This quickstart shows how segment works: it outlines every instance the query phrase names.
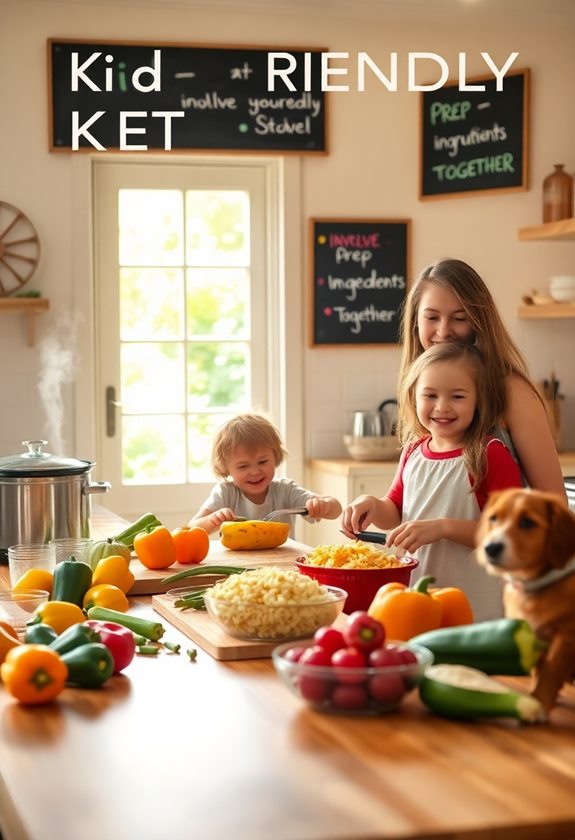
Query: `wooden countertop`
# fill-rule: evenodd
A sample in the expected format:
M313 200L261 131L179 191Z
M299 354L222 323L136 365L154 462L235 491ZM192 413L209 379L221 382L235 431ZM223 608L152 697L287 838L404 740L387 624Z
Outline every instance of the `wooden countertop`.
M66 689L54 704L36 709L19 706L0 687L0 827L4 840L156 840L163 836L175 840L228 840L234 836L242 840L374 840L572 840L575 835L575 688L568 687L549 724L528 727L511 722L459 723L433 717L412 694L399 712L371 719L324 715L309 710L283 686L268 659L221 663L199 650L195 664L184 654L135 659L123 676L114 677L100 690ZM146 597L133 599L133 612L158 619ZM190 648L190 641L166 624L166 638ZM508 684L524 688L527 681L513 678Z

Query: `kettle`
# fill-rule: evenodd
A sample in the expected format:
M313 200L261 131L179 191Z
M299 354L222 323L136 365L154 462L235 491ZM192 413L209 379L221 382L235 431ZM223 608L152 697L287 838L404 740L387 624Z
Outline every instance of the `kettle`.
M395 435L396 431L397 415L397 401L394 399L386 399L379 405L377 410L369 411L354 411L352 433L354 437L370 437Z

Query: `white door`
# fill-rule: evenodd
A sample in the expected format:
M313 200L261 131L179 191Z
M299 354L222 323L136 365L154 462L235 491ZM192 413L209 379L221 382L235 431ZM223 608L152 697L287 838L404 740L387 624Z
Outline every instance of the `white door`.
M268 174L267 164L129 163L97 161L94 165L95 296L97 359L98 464L112 485L109 506L130 518L151 509L170 526L184 522L197 510L215 481L210 468L211 440L215 429L231 415L251 409L277 414L269 358L273 358L267 324L273 320L273 292L269 295L269 249Z

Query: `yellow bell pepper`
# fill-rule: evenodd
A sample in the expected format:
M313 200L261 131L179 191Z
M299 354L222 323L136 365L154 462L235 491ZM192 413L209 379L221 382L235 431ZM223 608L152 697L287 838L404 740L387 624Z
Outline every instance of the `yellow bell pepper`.
M82 609L78 606L69 602L63 601L49 601L42 605L35 611L34 618L28 624L42 623L51 626L59 635L71 625L77 623L82 623L85 619L85 615Z
M98 561L93 573L92 580L92 586L96 586L102 584L110 584L119 588L123 593L127 593L132 587L135 581L135 577L123 557L119 555L111 555Z
M53 587L53 572L43 569L29 569L15 583L12 588L15 590L27 590L31 589L48 591L51 595Z
M90 588L86 593L83 600L83 607L86 612L93 607L101 607L115 610L121 612L127 612L129 608L129 602L126 596L119 587L111 584L99 584Z

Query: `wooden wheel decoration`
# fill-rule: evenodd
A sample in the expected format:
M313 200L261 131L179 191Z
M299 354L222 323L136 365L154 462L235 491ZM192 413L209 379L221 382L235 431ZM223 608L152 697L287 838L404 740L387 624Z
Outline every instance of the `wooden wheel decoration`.
M16 207L4 201L0 201L0 297L9 294L15 291L25 284L33 275L38 264L40 256L40 244L38 235L33 225L23 212Z

